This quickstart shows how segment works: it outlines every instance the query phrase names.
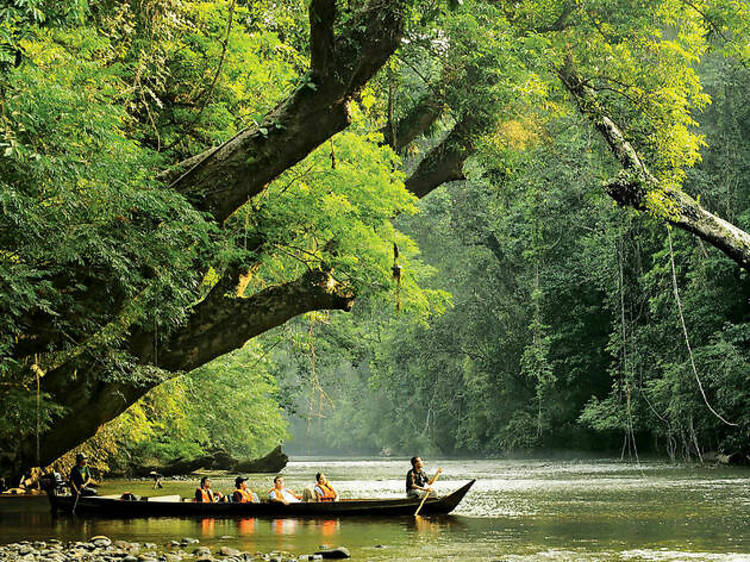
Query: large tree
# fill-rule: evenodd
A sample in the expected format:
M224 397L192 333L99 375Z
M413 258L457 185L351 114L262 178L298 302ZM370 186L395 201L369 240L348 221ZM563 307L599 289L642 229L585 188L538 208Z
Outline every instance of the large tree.
M515 3L376 0L360 3L312 0L304 10L295 1L244 6L242 2L147 2L136 11L129 3L88 11L40 1L10 11L3 53L3 126L1 263L4 400L20 422L34 421L22 407L37 376L44 410L38 456L31 431L4 434L2 465L16 471L37 461L43 465L80 443L167 377L196 368L295 316L312 310L350 310L357 293L390 289L389 246L395 239L408 248L403 260L416 252L390 225L390 216L414 210L413 201L447 182L463 179L466 159L480 153L484 170L501 165L490 157L512 123L542 130L547 116L575 106L594 123L624 171L604 187L620 204L649 212L705 239L743 267L750 263L750 239L746 233L709 213L679 189L685 169L699 158L700 137L694 130L694 113L707 102L692 67L714 39L729 50L742 36L748 6L735 2L582 2L529 0ZM396 152L404 157L405 177Z

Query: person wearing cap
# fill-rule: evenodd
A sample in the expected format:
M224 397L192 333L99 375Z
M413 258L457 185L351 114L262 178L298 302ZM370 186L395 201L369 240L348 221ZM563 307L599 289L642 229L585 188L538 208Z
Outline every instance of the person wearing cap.
M232 502L237 503L258 503L259 499L247 486L247 478L239 475L235 480L235 489L232 495Z
M221 499L222 495L219 491L214 492L211 488L211 481L208 476L204 476L200 482L200 487L195 490L195 502L212 503L218 502Z
M96 491L87 486L95 484L91 476L87 462L88 458L86 454L79 452L76 456L76 463L71 470L69 474L69 481L73 494L84 496L96 495Z

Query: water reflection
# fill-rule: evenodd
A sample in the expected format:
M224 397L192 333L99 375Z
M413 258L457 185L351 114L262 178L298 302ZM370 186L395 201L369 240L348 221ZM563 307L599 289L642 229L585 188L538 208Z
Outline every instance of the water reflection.
M272 520L272 526L273 532L277 535L288 535L293 534L296 532L298 520L296 519L289 519L284 518L280 519L276 519Z
M245 518L237 520L237 528L239 536L244 536L251 535L255 532L256 522L256 518Z
M420 534L428 534L438 535L441 531L441 523L437 520L433 520L423 516L417 516L411 519L407 525L416 532Z
M323 537L329 538L335 536L338 532L341 523L337 520L325 520L319 523L320 532Z
M204 538L212 538L215 536L215 532L216 520L213 518L206 518L201 520L201 536Z

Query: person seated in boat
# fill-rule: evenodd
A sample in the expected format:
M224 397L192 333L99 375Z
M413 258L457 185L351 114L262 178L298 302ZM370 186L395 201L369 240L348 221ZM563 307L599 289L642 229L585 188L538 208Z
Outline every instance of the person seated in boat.
M215 503L220 501L222 497L221 492L211 490L211 481L208 476L204 476L200 482L200 487L196 489L194 501L205 503Z
M71 490L74 495L87 496L97 495L97 491L90 487L96 484L91 476L89 468L87 464L88 458L86 454L82 453L77 453L76 458L76 463L71 470L68 478Z
M259 501L257 494L253 493L248 487L246 477L238 476L235 480L235 489L232 495L232 502L237 503L258 503Z
M269 492L269 499L273 502L278 502L287 505L291 503L296 503L301 501L302 497L291 490L284 487L284 481L282 476L276 476L274 479L274 487Z
M323 502L332 501L338 501L338 494L328 480L324 473L316 473L316 484L313 489L315 496L315 501Z
M411 458L412 469L409 470L406 477L406 491L407 497L421 499L426 495L433 497L437 496L436 492L430 487L437 478L440 473L442 473L442 468L438 468L434 476L430 480L424 470L424 464L419 455Z

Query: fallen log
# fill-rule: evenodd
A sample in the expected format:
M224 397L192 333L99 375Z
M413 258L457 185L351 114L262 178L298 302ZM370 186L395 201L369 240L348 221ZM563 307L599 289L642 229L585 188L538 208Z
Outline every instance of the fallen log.
M736 466L741 466L750 464L750 458L746 455L740 452L736 452L729 454L720 454L716 457L719 464L731 465Z
M257 459L237 459L224 450L218 450L202 456L190 459L178 459L174 461L157 465L141 465L130 470L133 475L142 477L147 476L154 472L164 476L173 476L190 474L200 470L223 470L231 472L254 473L273 473L278 472L285 467L288 461L288 456L281 451L280 444L268 454Z

